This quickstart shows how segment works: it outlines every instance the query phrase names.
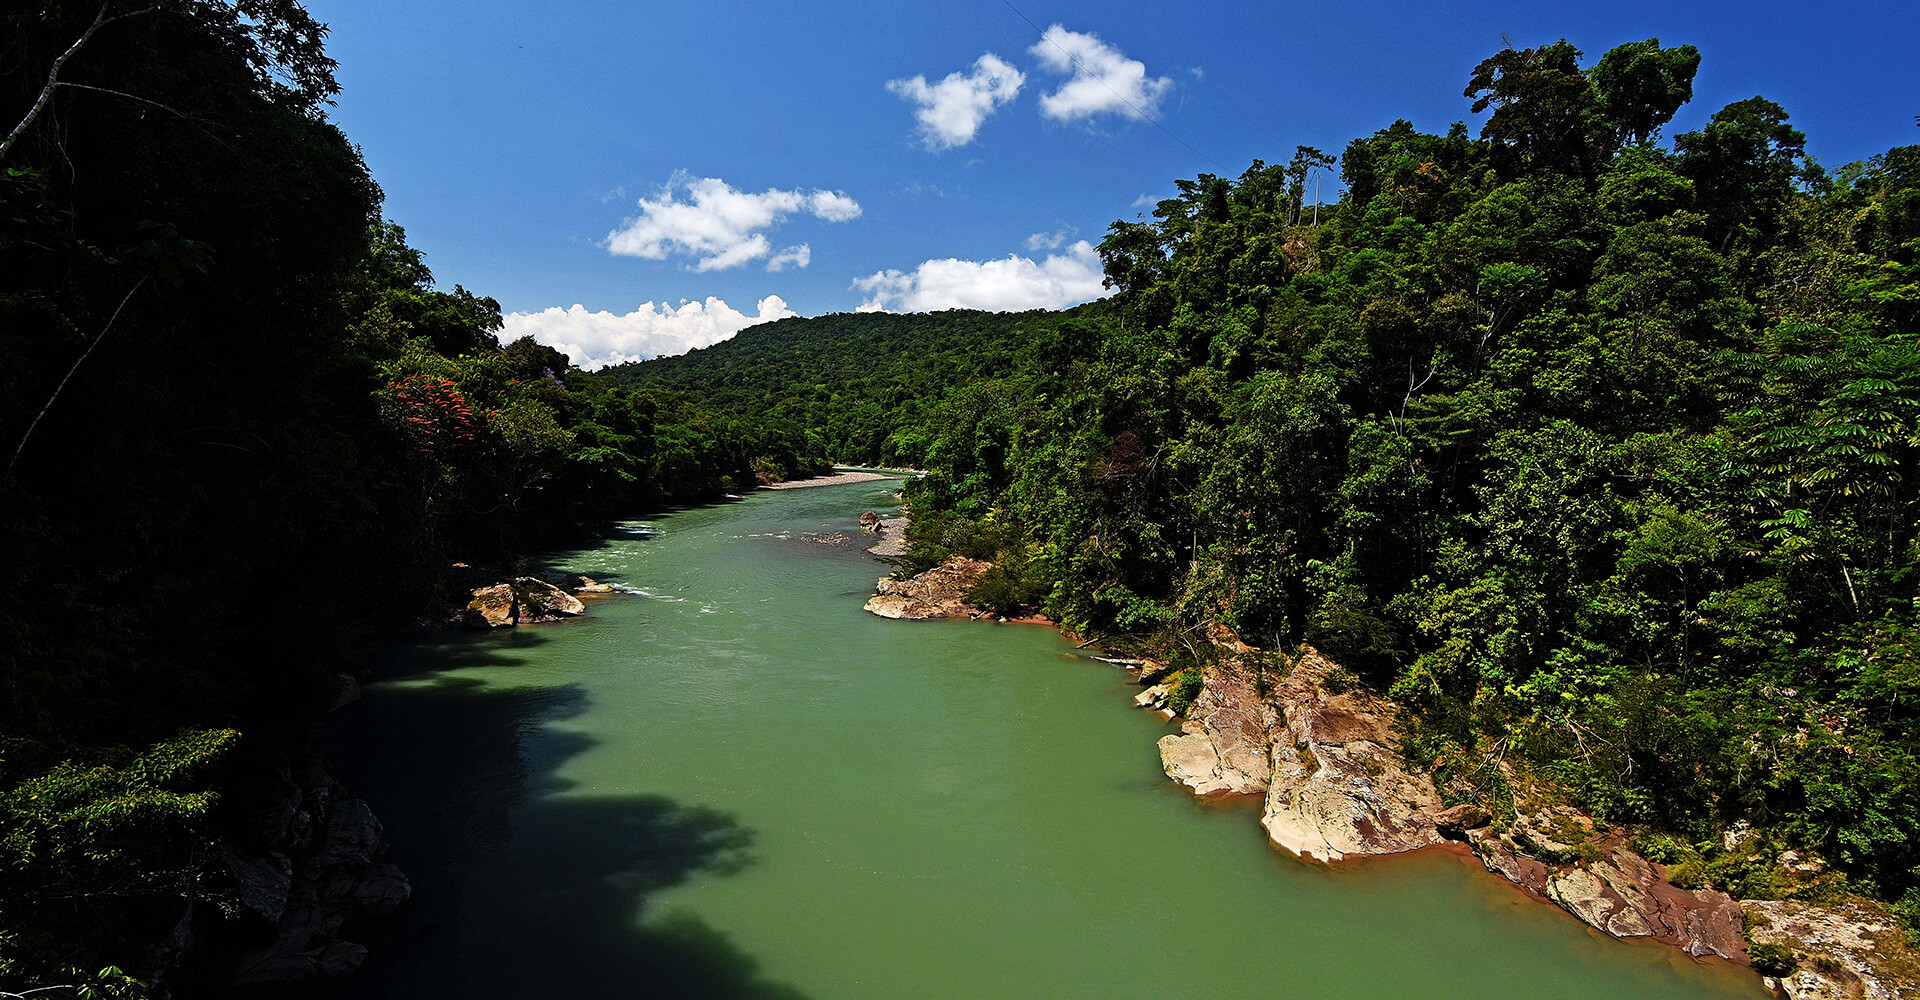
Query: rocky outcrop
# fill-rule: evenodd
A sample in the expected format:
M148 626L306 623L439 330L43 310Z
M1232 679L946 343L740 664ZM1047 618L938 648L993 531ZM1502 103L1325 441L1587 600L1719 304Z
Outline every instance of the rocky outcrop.
M1272 842L1297 856L1331 862L1349 857L1401 853L1441 843L1436 817L1442 805L1429 777L1406 770L1396 748L1394 707L1352 684L1340 684L1346 673L1309 648L1290 667L1262 675L1267 668L1248 656L1230 657L1203 670L1203 686L1188 711L1182 732L1159 740L1164 771L1199 796L1265 794L1262 822ZM1167 685L1155 685L1135 699L1141 706L1166 709ZM1248 649L1236 643L1224 648L1243 654Z
M251 832L224 847L224 861L245 917L266 925L265 942L240 955L231 980L235 985L252 986L347 976L365 959L366 948L339 935L350 920L389 914L408 900L412 890L402 871L388 860L383 830L364 800L348 797L316 757L305 765L307 776L299 781L292 770L282 769L280 796L262 811Z
M584 614L585 608L580 600L553 583L530 576L521 576L508 583L500 583L474 588L469 602L460 615L461 622L469 628L484 629L550 622ZM588 578L577 577L588 585L599 587Z
M470 628L482 629L514 626L517 621L515 596L511 585L503 583L476 588L471 591L471 598L461 617L461 622Z
M1310 648L1286 671L1260 677L1244 645L1215 639L1227 659L1203 672L1203 686L1177 733L1158 740L1164 771L1199 797L1266 793L1262 821L1273 843L1299 856L1325 861L1417 850L1449 839L1466 842L1487 869L1610 936L1661 941L1697 958L1716 957L1776 974L1765 981L1794 1000L1920 1000L1920 956L1884 907L1860 901L1835 907L1795 901L1740 901L1716 889L1686 889L1672 884L1666 868L1635 852L1623 837L1570 806L1532 804L1496 823L1487 808L1471 802L1443 809L1430 777L1406 769L1395 747L1395 707L1362 691L1345 672ZM1146 688L1134 701L1172 716L1167 665L1149 660L1093 657L1135 671ZM1834 881L1820 860L1789 851L1778 858L1780 885L1819 889ZM1736 825L1723 845L1731 851L1754 838ZM1794 968L1771 968L1784 957ZM1503 766L1510 786L1519 780Z
M1615 937L1650 937L1676 946L1692 957L1716 956L1738 962L1746 962L1740 905L1725 893L1710 889L1690 890L1680 888L1667 881L1664 869L1620 844L1612 844L1603 860L1558 868L1546 876L1545 896L1587 923Z
M1299 856L1334 862L1348 857L1402 853L1442 842L1435 818L1442 805L1429 777L1406 770L1396 748L1394 707L1360 689L1329 679L1341 669L1309 648L1273 686L1271 696L1286 723L1272 745L1272 777L1261 821L1273 843Z
M1181 734L1162 737L1159 747L1165 772L1199 796L1255 795L1267 792L1272 771L1272 748L1275 735L1284 725L1274 706L1259 694L1239 663L1230 661L1204 669L1202 690L1190 708Z
M922 620L962 617L978 613L966 601L966 592L992 568L992 563L962 557L955 558L907 580L881 578L876 585L877 594L865 604L865 610L880 617L895 619Z
M1764 946L1787 958L1791 969L1769 969L1768 983L1794 1000L1913 1000L1920 997L1920 955L1910 946L1897 922L1882 908L1862 902L1827 905L1798 901L1748 901L1743 905L1748 937L1757 948Z
M1534 898L1544 900L1549 870L1543 862L1513 849L1508 843L1484 829L1474 829L1467 832L1467 839L1476 854L1488 870L1504 877Z
M1490 811L1475 804L1468 803L1459 805L1443 810L1435 815L1435 824L1442 836L1455 840L1468 840L1469 831L1489 825L1492 818Z

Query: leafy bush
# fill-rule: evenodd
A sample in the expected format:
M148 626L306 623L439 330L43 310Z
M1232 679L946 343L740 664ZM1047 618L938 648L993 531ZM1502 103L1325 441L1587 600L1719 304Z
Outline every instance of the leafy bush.
M1779 944L1750 944L1746 948L1754 970L1764 976L1781 977L1791 974L1798 966L1798 959L1791 949Z
M1903 926L1910 944L1920 949L1920 886L1907 891L1891 908Z
M1177 715L1185 715L1201 692L1204 682L1202 671L1197 667L1188 667L1177 674L1168 684L1168 707Z
M1363 684L1358 676L1344 667L1337 667L1327 672L1321 679L1320 686L1328 693L1334 695L1344 694L1359 689Z

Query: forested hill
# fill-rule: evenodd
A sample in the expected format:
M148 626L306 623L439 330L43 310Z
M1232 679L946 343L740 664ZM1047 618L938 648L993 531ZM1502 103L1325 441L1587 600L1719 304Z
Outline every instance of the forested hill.
M801 428L812 451L842 462L916 466L926 460L927 437L922 427L940 400L957 386L1009 376L1033 357L1036 346L1057 338L1060 325L1071 320L1098 321L1108 307L1098 302L1063 312L992 313L975 310L954 310L925 314L854 313L788 319L747 328L729 340L685 354L607 368L600 373L630 387L679 393L724 412L763 414L772 421Z
M1920 920L1920 145L1823 168L1783 106L1758 96L1715 110L1697 130L1662 135L1690 94L1702 54L1650 40L1616 47L1590 63L1568 43L1497 52L1467 75L1462 111L1489 112L1482 128L1423 132L1404 120L1351 141L1338 161L1345 192L1337 207L1301 210L1320 151L1301 147L1288 163L1187 180L1143 222L1115 222L1099 249L1116 298L1045 335L981 341L993 365L931 365L913 353L863 355L864 378L837 386L816 376L855 361L833 345L821 370L792 341L840 321L792 322L674 369L677 386L811 419L836 457L920 464L932 471L912 492L919 559L959 550L1000 562L975 597L993 605L1033 604L1081 631L1123 636L1192 664L1203 625L1224 624L1253 646L1284 652L1310 642L1409 709L1404 752L1449 795L1510 816L1516 795L1549 794L1630 829L1684 881L1754 898L1798 892L1878 895ZM1812 888L1781 885L1773 859L1789 848L1824 859L1836 875ZM875 412L890 436L880 450L838 421Z

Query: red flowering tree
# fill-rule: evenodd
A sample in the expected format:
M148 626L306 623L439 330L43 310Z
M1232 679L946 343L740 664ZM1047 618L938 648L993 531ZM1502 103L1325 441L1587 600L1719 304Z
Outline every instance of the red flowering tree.
M389 420L418 452L438 457L471 446L477 441L487 415L474 410L453 381L425 375L413 375L387 385L383 397L383 408Z

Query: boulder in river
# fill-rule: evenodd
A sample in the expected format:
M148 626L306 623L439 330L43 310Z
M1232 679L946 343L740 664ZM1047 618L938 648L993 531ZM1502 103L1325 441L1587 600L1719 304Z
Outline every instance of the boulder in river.
M469 628L485 629L556 621L584 614L585 608L579 599L549 581L523 575L510 582L478 587L471 591L471 599L460 615L461 622Z
M517 577L512 587L516 601L515 620L517 624L531 624L555 621L584 614L584 605L574 596L551 584L533 577Z
M467 627L483 629L516 625L515 596L511 585L502 583L476 588L471 592L471 598L462 615L462 621Z

